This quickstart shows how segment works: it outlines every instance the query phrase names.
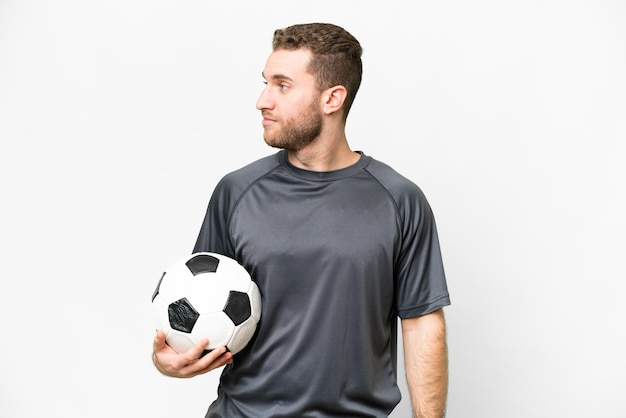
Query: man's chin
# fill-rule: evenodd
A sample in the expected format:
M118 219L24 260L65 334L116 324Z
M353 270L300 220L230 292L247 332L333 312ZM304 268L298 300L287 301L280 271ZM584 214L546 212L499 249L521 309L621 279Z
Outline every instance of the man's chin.
M265 143L271 147L276 148L283 149L284 147L274 138L266 134L265 133L264 138Z
M264 131L263 136L265 143L271 146L273 146L272 144L274 143L273 138L269 135L267 131Z
M268 130L265 130L263 135L265 143L271 147L286 150L292 152L298 152L305 148L319 139L319 134L314 136L310 135L309 136L305 135L298 137L288 135L284 133L282 135L277 132L272 132Z

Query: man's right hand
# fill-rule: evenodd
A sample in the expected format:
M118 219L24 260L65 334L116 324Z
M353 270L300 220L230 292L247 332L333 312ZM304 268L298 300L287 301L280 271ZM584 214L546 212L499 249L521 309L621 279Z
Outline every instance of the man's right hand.
M183 353L178 353L166 344L166 337L164 331L158 330L153 342L153 352L152 359L155 366L162 374L173 377L182 378L188 378L203 374L220 367L232 363L232 353L227 350L226 347L218 347L200 358L201 355L208 344L208 339L201 339L194 347Z

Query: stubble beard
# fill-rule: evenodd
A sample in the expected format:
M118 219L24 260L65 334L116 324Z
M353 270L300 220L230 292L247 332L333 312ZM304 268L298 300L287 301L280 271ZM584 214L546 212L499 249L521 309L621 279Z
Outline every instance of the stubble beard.
M274 135L270 132L264 131L264 140L270 146L276 148L284 149L288 151L299 151L315 141L321 133L322 129L322 116L315 102L313 102L306 113L299 117L286 119L280 126L280 131Z

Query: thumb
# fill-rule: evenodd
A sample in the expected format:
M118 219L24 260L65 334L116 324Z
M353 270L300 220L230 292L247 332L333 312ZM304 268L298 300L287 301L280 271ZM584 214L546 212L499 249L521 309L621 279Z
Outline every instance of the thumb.
M166 336L165 334L166 333L161 330L157 330L153 343L153 351L158 351L165 347Z

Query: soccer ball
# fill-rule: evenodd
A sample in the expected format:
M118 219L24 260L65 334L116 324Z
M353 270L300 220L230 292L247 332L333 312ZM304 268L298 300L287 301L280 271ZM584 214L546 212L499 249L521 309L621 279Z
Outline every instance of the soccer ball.
M259 289L246 270L234 259L218 254L200 251L171 265L161 277L152 298L153 315L157 329L162 330L166 333L166 343L178 353L185 352L203 338L207 338L210 342L202 355L220 346L225 346L233 355L240 351L248 344L254 333L261 315L261 297Z

